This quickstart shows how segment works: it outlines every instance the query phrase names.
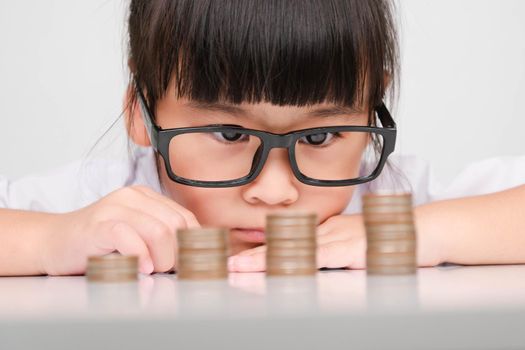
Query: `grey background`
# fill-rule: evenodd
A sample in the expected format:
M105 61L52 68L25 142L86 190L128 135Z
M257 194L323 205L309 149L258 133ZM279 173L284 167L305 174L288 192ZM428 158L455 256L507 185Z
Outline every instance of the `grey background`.
M468 163L493 156L525 154L523 135L525 116L522 106L525 94L525 0L451 0L439 1L405 0L398 2L403 59L401 95L395 114L400 130L397 152L416 155L430 162L439 178L446 182ZM120 113L127 76L125 65L125 12L128 2L120 0L76 0L16 1L0 0L0 174L12 178L53 168L61 164L83 157ZM123 128L114 128L111 136L104 139L109 146L121 134ZM115 153L126 151L119 145Z

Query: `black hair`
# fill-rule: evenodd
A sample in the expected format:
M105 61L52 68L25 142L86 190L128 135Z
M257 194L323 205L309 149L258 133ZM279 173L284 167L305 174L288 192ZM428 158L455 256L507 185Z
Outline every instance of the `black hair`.
M398 45L394 14L394 2L385 0L131 0L128 19L130 80L145 92L148 104L153 111L158 100L164 97L170 83L174 82L178 97L209 102L249 103L268 102L273 104L302 106L325 102L349 106L366 106L370 112L384 99L389 84L393 95L398 75ZM132 92L130 106L136 97Z

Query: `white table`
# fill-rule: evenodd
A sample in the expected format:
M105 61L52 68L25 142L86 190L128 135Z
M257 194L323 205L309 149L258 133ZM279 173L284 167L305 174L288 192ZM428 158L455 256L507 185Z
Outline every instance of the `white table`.
M30 277L0 278L0 349L206 349L362 349L423 349L427 348L496 349L525 348L525 265L506 266L452 267L419 269L417 276L403 277L367 277L366 271L322 271L314 277L266 278L264 274L230 274L228 281L178 281L175 275L161 274L141 277L138 282L118 284L89 283L84 277Z

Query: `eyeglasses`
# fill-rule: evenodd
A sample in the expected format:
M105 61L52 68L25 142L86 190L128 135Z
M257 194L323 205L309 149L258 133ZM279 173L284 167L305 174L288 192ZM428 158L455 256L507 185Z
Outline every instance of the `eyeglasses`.
M163 158L169 179L181 184L200 187L231 187L245 185L254 180L262 170L270 151L274 148L286 148L293 175L301 182L313 186L348 186L364 183L375 179L381 172L389 155L394 151L396 136L396 125L384 103L380 105L374 110L383 127L363 126L333 126L304 129L281 134L245 128L235 125L216 125L163 129L153 123L153 114L147 106L141 90L137 88L137 95L145 124L152 146Z

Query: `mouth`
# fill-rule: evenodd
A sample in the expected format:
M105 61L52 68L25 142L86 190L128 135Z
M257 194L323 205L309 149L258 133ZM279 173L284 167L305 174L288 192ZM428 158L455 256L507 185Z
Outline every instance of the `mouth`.
M264 243L265 241L265 233L263 228L234 228L231 230L233 235L237 238L243 241L255 243Z

